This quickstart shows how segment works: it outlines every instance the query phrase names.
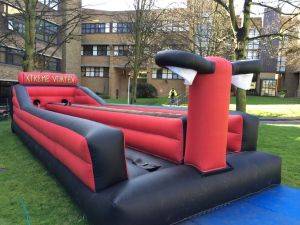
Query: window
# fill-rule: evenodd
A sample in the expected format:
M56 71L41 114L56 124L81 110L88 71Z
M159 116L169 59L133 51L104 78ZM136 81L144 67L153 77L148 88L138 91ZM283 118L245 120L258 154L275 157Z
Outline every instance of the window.
M247 59L259 59L259 47L260 43L258 39L253 39L255 40L250 40L248 43L246 55ZM249 36L247 37L251 38L259 36L259 33L257 29L253 28L252 27L249 31Z
M0 63L6 63L5 59L6 49L6 48L0 46Z
M110 50L108 45L82 45L81 54L83 56L109 56L110 54Z
M250 28L249 33L249 38L255 37L259 36L259 31L255 28Z
M112 28L112 32L115 33L127 33L131 32L132 28L132 23L126 22L119 22L117 23L113 23Z
M87 77L108 77L109 75L109 68L107 67L81 67L81 75Z
M159 50L170 50L174 49L179 50L188 50L189 48L189 46L184 44L168 44L170 45L166 45L158 47Z
M277 72L283 74L281 73L285 73L286 69L287 57L287 48L288 38L286 37L279 42L279 49L277 61Z
M247 59L259 59L259 53L256 49L256 51L251 50L247 50L246 54L248 55L246 55Z
M153 69L152 74L152 79L176 79L174 80L179 79L184 79L178 75L179 74L174 73L171 71L167 69L164 69L160 68L162 69Z
M83 45L82 48L81 55L88 56L92 56L93 54L93 45Z
M46 69L50 71L61 71L61 60L59 59L54 58L50 58L46 57L48 58L48 63Z
M82 34L86 34L101 33L110 33L110 23L85 23L81 25L81 30Z
M8 15L15 15L15 16L22 13L21 12L19 9L18 9L9 5L4 5L4 13Z
M277 72L282 73L284 73L286 70L286 66L287 58L285 52L281 51L283 52L281 52L278 54L277 67Z
M22 51L15 49L9 48L5 48L5 62L6 64L10 64L15 65L22 66L23 62L23 55L24 55L23 51Z
M129 53L130 46L126 45L118 45L113 47L114 52L114 56L127 56Z
M8 21L8 29L11 30L15 31L19 33L24 33L25 31L25 27L24 23L21 19L13 18L9 18Z
M188 26L187 22L175 21L162 21L160 26L160 30L166 32L180 32L187 31L189 30L189 26Z
M100 56L109 56L110 54L109 46L107 45L98 45L97 48L97 55Z
M22 66L23 62L24 51L20 50L6 47L0 47L0 63L10 64L13 65ZM39 55L37 59L36 65L35 65L37 69L53 71L60 71L61 69L61 60L56 58L51 58L47 56Z
M61 71L61 60L56 58L51 58L47 56L41 55L39 55L37 59L36 66L36 68L45 71L43 70L54 71Z
M53 23L49 22L45 20L39 20L37 24L37 29L36 38L43 41L55 44L57 44L58 40L57 38L58 34L58 28L59 26Z
M210 49L215 48L216 43L212 40L212 38L214 35L213 25L212 24L213 20L211 16L205 14L203 18L202 16L201 22L198 23L196 27L194 39L195 43L195 52L200 55L203 56L207 56L207 54L209 54Z
M274 79L264 79L260 81L262 82L261 83L260 88L261 86L261 91L260 95L263 96L276 96L276 91L277 81Z
M57 39L59 26L53 23L49 22L45 20L37 20L36 31L36 39L55 44L57 44L58 40ZM10 30L23 34L25 33L25 23L23 18L17 18L17 16L11 17L11 16L7 18L7 28Z
M58 8L59 1L57 0L37 0L40 2L45 5L46 5L51 8L55 10L59 9Z

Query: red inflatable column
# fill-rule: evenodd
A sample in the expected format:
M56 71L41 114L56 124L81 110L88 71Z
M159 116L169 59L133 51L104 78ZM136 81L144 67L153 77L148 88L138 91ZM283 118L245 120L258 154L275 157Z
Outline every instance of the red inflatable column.
M189 89L187 135L186 140L185 163L194 166L202 172L209 172L225 168L226 166L226 146L227 142L228 120L232 71L232 66L230 62L222 58L214 57L208 57L207 59L216 63L216 69L214 74L202 75L197 75L193 83Z

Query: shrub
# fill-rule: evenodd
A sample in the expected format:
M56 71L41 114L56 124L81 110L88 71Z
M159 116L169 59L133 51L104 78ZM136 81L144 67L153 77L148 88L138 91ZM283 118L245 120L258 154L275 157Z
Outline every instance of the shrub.
M103 93L97 92L94 93L104 99L109 99L109 95Z
M152 85L148 83L138 83L137 86L137 98L153 98L158 96L156 88Z

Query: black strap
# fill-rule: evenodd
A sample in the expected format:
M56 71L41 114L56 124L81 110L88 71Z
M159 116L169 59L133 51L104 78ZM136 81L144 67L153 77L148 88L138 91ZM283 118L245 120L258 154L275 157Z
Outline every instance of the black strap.
M158 170L161 166L156 165L145 162L143 162L143 160L139 158L135 160L131 160L132 164L136 165L137 166L150 172L152 172Z

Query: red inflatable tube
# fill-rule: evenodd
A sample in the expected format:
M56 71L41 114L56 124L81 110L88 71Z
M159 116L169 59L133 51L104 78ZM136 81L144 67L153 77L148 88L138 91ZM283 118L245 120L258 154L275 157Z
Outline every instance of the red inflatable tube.
M202 75L197 75L189 90L189 102L188 115L185 160L185 164L192 165L203 172L209 172L221 169L226 168L226 150L228 126L228 114L230 98L230 92L232 72L232 66L230 62L224 59L215 57L209 57L208 59L216 63L216 69L214 74Z
M241 152L243 133L243 117L240 115L229 115L228 127L227 140L227 150L233 152ZM108 105L104 107L111 108L120 109L133 110L137 110L145 112L155 112L166 113L183 115L187 115L187 111L177 110L166 109L152 108L132 107L125 106L121 105Z
M67 167L71 171L86 185L92 190L95 191L95 186L94 179L93 168L86 140L78 134L68 129L61 127L38 118L31 115L19 109L15 108L14 111L14 121L25 131L42 146L46 149L57 159Z
M159 117L118 112L112 112L95 108L93 109L59 105L55 104L48 104L45 109L49 110L91 120L115 127L120 129L124 132L126 146L137 149L144 152L178 163L182 163L183 159L184 137L183 122L181 118L175 118Z
M19 84L26 85L45 85L66 86L76 86L78 83L78 79L76 75L72 74L68 74L50 73L30 72L23 72L19 73L18 78Z
M55 102L59 103L63 101L61 100L66 100L71 103L80 104L99 106L99 103L85 93L81 89L74 87L58 87L38 86L30 86L26 87L28 94L30 97L32 102L34 103L35 99L39 101L39 107L44 108L47 103L51 102Z

